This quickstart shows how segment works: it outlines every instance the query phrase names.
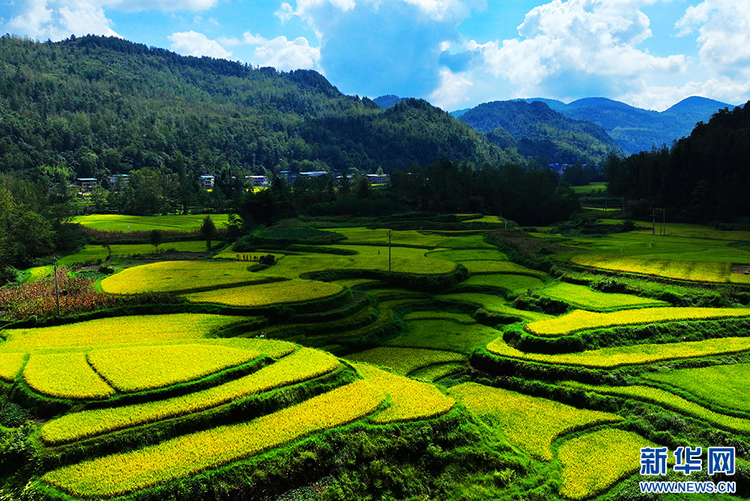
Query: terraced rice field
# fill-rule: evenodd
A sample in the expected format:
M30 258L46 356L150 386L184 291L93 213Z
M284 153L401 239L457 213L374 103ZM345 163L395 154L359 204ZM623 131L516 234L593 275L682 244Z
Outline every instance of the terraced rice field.
M598 424L621 421L622 417L609 413L580 409L546 399L527 395L499 388L493 388L473 383L465 383L449 389L448 395L462 403L475 414L488 417L491 425L496 427L512 442L528 451L533 456L546 462L552 459L551 443L558 437L573 431Z
M488 311L517 317L523 319L534 321L539 321L554 318L550 315L538 312L516 309L510 306L504 298L488 294L463 292L465 293L459 293L443 294L435 296L438 299L452 302L473 304Z
M7 329L0 332L7 337L6 342L0 344L0 353L25 353L51 351L56 352L69 350L84 351L95 348L126 345L162 343L205 338L220 330L235 324L249 321L255 317L184 313L182 314L148 315L104 318L65 325L35 328Z
M434 386L392 374L374 367L363 364L355 364L356 369L365 379L373 384L390 396L390 406L373 416L373 420L378 423L386 423L431 418L448 412L454 406L455 401L442 393Z
M346 359L389 368L396 374L405 376L418 369L432 365L450 362L460 362L465 360L464 356L458 353L436 350L412 348L380 347L346 356Z
M167 399L115 407L83 411L66 415L45 424L42 428L42 438L46 443L57 444L78 440L122 429L186 415L207 410L252 395L304 381L332 372L340 365L337 359L320 351L304 348L295 353L284 357L279 361L241 378L207 389Z
M30 387L41 394L53 397L67 399L104 399L111 396L116 392L92 368L87 362L85 353L51 353L47 354L32 354L23 371L23 378Z
M89 353L88 360L92 367L119 392L136 392L165 387L197 379L230 367L237 366L250 361L260 356L260 352L207 344L180 344L172 345L141 346L96 350Z
M140 255L153 254L159 251L164 252L168 250L180 252L204 252L207 250L205 241L180 241L176 242L167 242L163 243L157 248L150 244L111 244L109 250L101 245L87 245L82 249L72 254L65 256L58 260L58 264L62 266L67 266L70 264L91 261L104 260L110 255L114 257L124 257L136 255Z
M747 377L750 373L750 364L718 365L709 367L673 370L665 372L644 373L642 377L652 381L661 382L686 391L704 400L722 406L750 412L750 400L748 396L750 392L750 382Z
M538 289L544 286L544 282L537 278L524 275L506 274L485 274L473 276L459 284L459 289L474 287L483 287L498 288L511 294L515 295Z
M330 297L339 293L344 289L340 286L332 283L304 280L289 280L256 285L219 289L210 291L185 294L184 297L189 301L197 303L213 303L236 306L256 307L303 302Z
M310 434L345 424L372 413L386 398L385 393L366 381L358 381L323 394L297 405L256 419L250 422L223 426L182 436L151 446L125 453L115 454L60 468L44 475L43 481L77 497L113 497L196 473L209 468L214 468L245 458Z
M494 261L507 261L507 255L496 249L457 249L455 250L441 250L430 252L426 254L429 258L453 261L483 260Z
M661 389L641 385L621 386L595 386L569 382L569 386L599 393L643 400L690 415L709 422L716 426L744 434L750 434L750 419L741 418L715 412L695 403Z
M463 260L459 263L467 268L470 273L475 274L510 273L520 275L527 275L539 278L544 278L548 276L546 273L536 270L530 269L510 261L478 260Z
M98 215L77 216L73 221L89 228L102 231L116 231L123 232L161 230L180 231L196 231L200 229L206 214L157 216L134 216L110 214ZM217 228L222 228L228 221L228 214L209 214L212 220Z
M26 353L0 353L0 380L9 382L14 380L20 372L26 362Z
M562 466L562 487L559 494L569 499L586 499L608 488L620 479L639 470L640 466L640 447L657 447L657 445L632 432L615 429L604 429L585 434L564 442L559 448L558 457Z
M673 322L746 317L750 316L750 308L735 308L656 307L632 310L626 310L607 313L601 313L578 310L556 318L529 323L525 327L531 333L542 336L562 336L585 330L631 325L638 325L665 322Z
M470 324L457 322L451 319L426 319L414 320L407 320L405 329L397 337L386 342L390 346L439 349L454 351L470 355L476 347L485 345L493 340L499 335L499 330L474 322Z
M548 355L539 353L525 353L507 345L500 337L486 347L491 352L498 355L511 358L554 364L572 365L595 368L614 368L623 366L648 364L663 361L721 355L743 352L750 350L750 338L729 337L731 338L712 339L701 341L664 344L645 344L630 346L605 348L574 353Z
M662 301L650 299L628 294L606 293L594 291L585 286L559 282L543 288L537 291L538 294L556 300L564 302L572 306L586 310L609 311L621 309L660 306L665 306L669 303Z
M166 261L128 268L105 279L101 282L101 287L104 292L114 294L129 294L145 292L175 292L231 285L249 284L255 282L267 280L267 277L263 277L250 273L247 268L253 263L237 261L232 262L216 261Z

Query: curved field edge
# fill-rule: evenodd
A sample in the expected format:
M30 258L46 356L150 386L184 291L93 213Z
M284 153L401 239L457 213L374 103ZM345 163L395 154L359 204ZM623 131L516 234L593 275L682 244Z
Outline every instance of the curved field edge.
M44 424L41 429L41 439L47 443L54 445L82 439L122 429L128 428L203 411L215 407L252 395L311 379L331 372L340 364L333 356L308 348L302 348L296 352L274 363L246 376L209 389L163 400L110 408L86 410L76 413L63 416Z
M77 497L113 497L131 492L240 460L307 435L348 423L373 412L385 401L385 394L370 383L358 381L313 398L295 406L241 424L227 425L179 437L155 445L129 452L111 455L54 470L44 475L41 480Z
M555 354L525 353L510 346L500 337L487 345L486 350L495 356L534 362L604 369L609 369L632 365L642 365L664 361L738 353L750 350L750 338L742 338L732 337L690 342L685 342L661 344L643 344L619 347L612 347L573 353Z
M582 310L576 310L560 317L528 323L525 327L530 333L542 336L562 336L585 330L621 326L639 325L663 322L674 322L694 320L710 320L737 317L750 317L750 308L715 308L681 307L655 307L651 308L632 309L606 313L593 312Z

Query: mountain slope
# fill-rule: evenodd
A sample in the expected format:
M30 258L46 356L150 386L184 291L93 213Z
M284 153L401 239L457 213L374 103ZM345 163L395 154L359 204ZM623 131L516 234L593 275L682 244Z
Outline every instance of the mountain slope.
M358 168L373 172L380 166L387 172L417 163L424 165L442 158L481 164L502 162L509 157L467 125L423 101L407 100L398 111L389 113L380 109L372 100L343 95L320 74L306 69L283 74L272 68L257 68L220 59L188 57L115 38L87 36L56 43L39 43L8 36L0 38L0 165L2 170L38 170L40 166L51 166L71 176L100 178L145 167L155 170L213 174L229 168L234 176L272 170L309 170Z
M620 149L601 127L591 123L573 120L551 109L545 103L538 101L529 103L521 100L484 103L462 114L459 119L469 124L476 129L487 134L488 139L503 148L516 148L521 155L534 157L544 164L554 162L571 164L577 162L594 164L603 162L611 152L620 153Z
M559 109L564 115L577 120L586 120L601 126L628 153L637 153L644 150L650 151L653 146L659 147L664 144L670 145L675 140L689 135L696 123L700 121L706 121L720 109L733 107L721 102L699 97L692 97L684 100L663 112L639 109L620 102L604 98L587 98L575 101Z

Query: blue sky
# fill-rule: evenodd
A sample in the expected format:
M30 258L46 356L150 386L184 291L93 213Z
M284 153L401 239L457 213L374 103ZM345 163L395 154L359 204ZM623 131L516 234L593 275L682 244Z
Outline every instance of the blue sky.
M547 2L525 0L16 0L3 0L0 6L0 31L45 40L90 34L111 35L185 54L219 57L287 71L299 68L316 69L345 93L373 97L386 94L424 98L446 110L466 108L488 101L527 97L548 97L568 102L583 97L609 97L643 108L663 110L686 97L698 95L737 105L750 100L750 0L554 0Z

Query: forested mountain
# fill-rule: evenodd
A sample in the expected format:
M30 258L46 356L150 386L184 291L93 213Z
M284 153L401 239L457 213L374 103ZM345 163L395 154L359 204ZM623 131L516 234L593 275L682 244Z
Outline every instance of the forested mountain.
M221 59L188 57L115 38L87 36L54 43L42 43L6 36L0 39L0 171L33 171L47 165L73 176L103 178L107 175L145 168L180 174L217 174L229 168L233 174L262 173L267 170L358 169L373 172L381 166L386 173L416 163L424 165L444 157L480 165L505 161L507 157L468 126L421 100L407 100L383 112L372 100L343 95L317 72L304 70L282 73L272 68L257 68Z
M609 181L609 189L612 194L630 199L634 216L644 216L650 213L652 207L664 207L673 220L678 218L687 221L730 221L734 219L750 217L750 206L748 195L750 187L750 108L749 103L732 110L720 109L707 123L699 122L690 135L678 141L670 148L665 146L658 150L637 154L624 159L611 158L605 167Z
M612 153L620 154L621 150L602 128L589 122L573 120L551 109L545 104L539 101L528 103L520 100L484 103L461 114L459 120L466 122L479 131L484 132L490 141L504 149L513 148L521 155L533 157L543 163L588 164L597 164L602 162Z
M407 98L401 98L395 95L383 95L372 100L383 109L386 109L396 104L405 100Z
M688 135L699 121L706 121L720 109L727 108L731 109L733 106L717 101L700 97L690 97L661 112L637 108L618 101L604 98L585 98L567 104L552 100L541 100L551 108L572 119L592 122L602 127L622 148L628 154L650 151L654 145L658 148ZM529 99L529 103L540 99Z

